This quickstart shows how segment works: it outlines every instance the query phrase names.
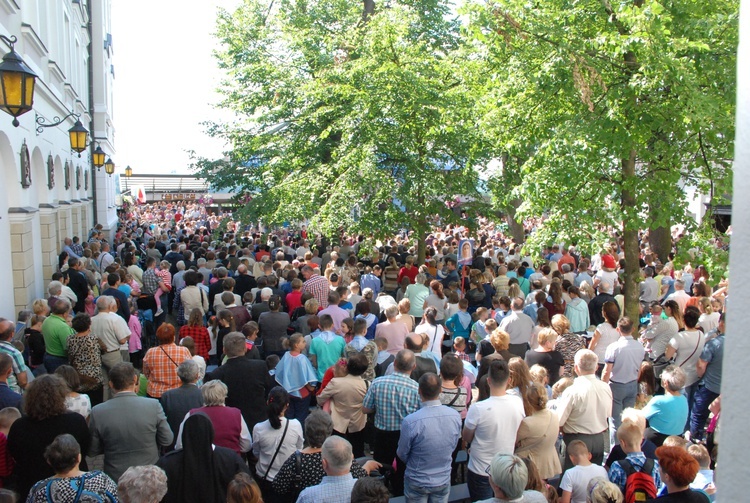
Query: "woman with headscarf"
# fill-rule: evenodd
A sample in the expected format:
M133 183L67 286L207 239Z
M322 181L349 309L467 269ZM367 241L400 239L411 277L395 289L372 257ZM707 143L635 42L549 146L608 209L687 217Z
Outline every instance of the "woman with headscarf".
M192 415L185 420L182 434L183 448L172 452L162 457L156 464L167 473L168 489L166 496L162 499L162 503L193 501L204 503L217 503L227 501L227 486L238 472L249 473L247 465L237 453L230 449L214 445L214 429L210 419L201 413Z

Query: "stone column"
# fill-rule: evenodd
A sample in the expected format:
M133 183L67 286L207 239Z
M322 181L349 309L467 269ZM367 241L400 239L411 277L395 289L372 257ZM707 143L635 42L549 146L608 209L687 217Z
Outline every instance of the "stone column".
M59 250L62 245L62 239L57 232L57 216L58 206L51 204L41 204L39 212L41 239L42 263L42 273L45 284L51 281L51 276L56 270Z
M58 246L61 250L62 244L62 240L66 237L72 237L71 214L71 207L69 201L59 201L60 206L58 210L59 228L58 236L60 240Z
M81 204L80 200L72 199L71 202L71 237L76 236L81 237Z
M750 66L750 0L741 0L740 5L739 42L737 65L736 133L733 172L732 226L733 230L730 257L730 287L727 311L727 331L723 356L722 395L718 479L719 501L734 502L748 501L748 491L746 485L748 469L744 461L750 451L750 438L747 434L747 421L750 416L750 402L747 398L747 384L750 380L750 369L746 357L750 352L750 341L745 330L744 310L750 301L750 271L747 267L745 255L750 246L750 199L746 197L750 190L750 75L747 70Z
M37 209L28 207L20 208L15 207L8 210L8 217L10 222L11 232L10 241L13 276L14 298L15 312L26 309L36 297L34 284L36 279L33 251L33 223L38 211Z

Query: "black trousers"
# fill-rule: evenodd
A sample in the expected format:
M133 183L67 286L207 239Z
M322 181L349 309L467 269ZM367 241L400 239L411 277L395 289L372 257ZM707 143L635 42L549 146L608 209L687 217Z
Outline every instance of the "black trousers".
M400 436L400 430L394 431L387 431L376 428L375 431L374 459L382 464L386 467L392 467L394 459L396 460L396 469L392 478L392 487L394 496L402 496L403 492L405 465L397 456L396 453Z
M353 456L356 458L365 457L364 445L365 447L365 431L364 429L358 432L348 432L344 433L334 430L333 433L338 436L344 438L349 441L352 446Z
M571 442L575 440L581 440L586 444L590 453L592 454L591 463L597 465L602 465L604 458L604 446L605 434L608 434L608 431L595 434L563 433L563 440L567 446ZM563 472L573 467L570 457L566 455L565 458L565 463L563 467Z

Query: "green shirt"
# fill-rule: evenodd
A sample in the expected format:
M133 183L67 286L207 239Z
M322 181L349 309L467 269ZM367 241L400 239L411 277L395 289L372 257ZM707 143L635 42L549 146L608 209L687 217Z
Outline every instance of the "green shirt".
M67 358L68 337L76 332L67 323L63 318L55 315L51 315L43 322L42 329L42 333L44 340L46 353L56 357Z

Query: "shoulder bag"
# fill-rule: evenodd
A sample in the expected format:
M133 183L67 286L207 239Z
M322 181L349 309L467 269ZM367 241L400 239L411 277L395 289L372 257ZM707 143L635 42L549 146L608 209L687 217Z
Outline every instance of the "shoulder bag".
M282 436L277 447L273 456L269 464L265 473L262 478L265 481L267 481L267 477L277 457L286 435L290 421L291 420L287 419Z

